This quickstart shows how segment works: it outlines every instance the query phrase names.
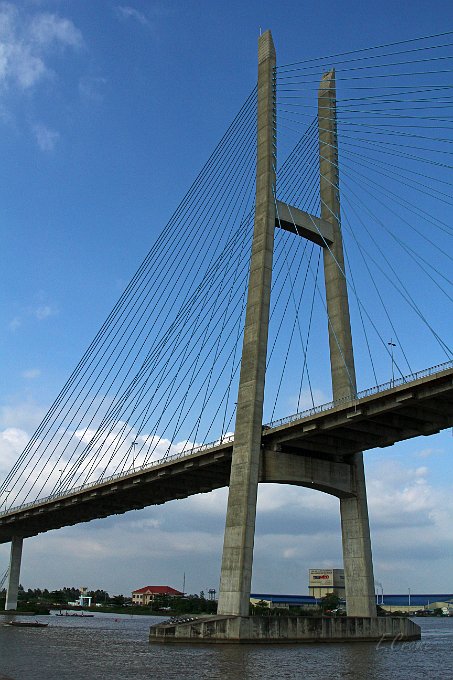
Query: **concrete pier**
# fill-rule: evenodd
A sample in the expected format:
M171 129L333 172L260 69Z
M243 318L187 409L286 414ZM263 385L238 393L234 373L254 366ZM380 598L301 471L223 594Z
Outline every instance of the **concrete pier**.
M7 591L6 597L5 608L6 611L11 610L16 610L17 606L18 592L22 551L23 543L23 538L13 537L11 545L10 562L9 567Z
M151 627L149 641L153 643L198 643L205 644L216 643L281 644L291 644L321 642L368 642L395 643L421 639L420 627L409 619L394 617L345 617L331 618L327 617L269 616L213 616L198 618L179 623L166 622L157 624Z

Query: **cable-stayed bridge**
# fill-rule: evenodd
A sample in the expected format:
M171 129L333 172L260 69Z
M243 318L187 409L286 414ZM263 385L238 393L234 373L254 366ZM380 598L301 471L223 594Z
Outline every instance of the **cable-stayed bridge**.
M33 437L0 486L0 541L18 541L39 532L230 485L219 612L238 616L248 612L257 482L272 481L310 486L340 497L349 612L359 616L375 616L366 493L361 452L416 436L432 434L453 425L451 326L451 183L448 177L451 136L451 87L448 83L448 41L434 37L327 58L338 67L323 74L325 59L277 67L270 33L260 37L258 86L254 89L68 380ZM18 569L11 568L10 586L18 577Z
M421 435L431 435L451 425L453 397L453 362L398 381L398 385L391 383L358 395L356 399L323 405L264 426L262 436L262 465L259 481L294 483L345 497L352 493L351 470L348 460L351 454L370 448L391 446L395 442ZM45 531L154 505L227 486L229 482L234 435L227 435L223 440L196 447L112 476L11 509L0 517L0 542L10 541L18 532L25 538ZM309 460L314 451L324 457L324 470L318 480L313 477ZM322 468L321 457L317 464ZM333 475L335 484L330 483Z

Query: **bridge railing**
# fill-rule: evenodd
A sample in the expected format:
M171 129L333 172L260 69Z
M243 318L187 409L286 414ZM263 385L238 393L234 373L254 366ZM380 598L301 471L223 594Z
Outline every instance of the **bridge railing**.
M140 466L136 466L127 470L109 476L98 478L96 481L87 483L74 487L69 490L58 491L46 497L43 497L33 501L16 506L0 512L0 516L8 514L13 511L21 511L33 506L55 500L62 497L67 497L73 494L90 489L103 483L107 483L116 479L124 478L135 473L148 470L162 464L183 458L187 458L193 455L220 445L230 443L234 440L234 435L233 434L222 437L213 442L207 443L188 449L183 448L181 451L150 462Z
M184 448L179 452L131 469L110 475L65 491L58 492L31 502L16 506L0 512L0 517L9 513L23 510L30 507L74 494L114 480L123 478L138 472L149 470L165 463L185 458L220 445L233 442L235 434L231 434L212 442L203 444L188 450ZM400 378L393 379L385 383L358 392L355 397L332 401L262 425L265 431L317 414L321 413L346 404L354 405L361 399L386 390L453 368L453 360L417 372Z
M319 406L313 407L289 416L268 423L263 426L266 429L272 429L304 418L313 415L350 403L352 405L361 399L416 380L453 368L453 360L401 377L393 379L389 381L359 392L353 397L346 397L342 399L329 402Z

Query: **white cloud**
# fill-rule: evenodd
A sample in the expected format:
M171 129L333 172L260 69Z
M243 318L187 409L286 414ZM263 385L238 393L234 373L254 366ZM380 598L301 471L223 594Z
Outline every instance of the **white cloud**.
M41 123L36 123L38 124L33 125L33 130L35 137L38 146L42 151L47 152L53 151L60 138L59 132L50 129ZM38 318L45 318L45 316L38 316ZM48 317L51 313L47 314Z
M315 388L310 391L309 389L302 389L300 396L293 396L288 399L288 413L294 414L296 413L300 413L313 407L313 405L318 406L329 402L331 398L321 389Z
M126 19L134 19L139 23L144 26L150 26L150 22L144 14L136 9L129 6L117 6L117 13L122 17Z
M33 17L29 24L28 31L31 41L41 46L48 46L54 44L76 48L81 48L84 44L81 32L74 26L73 22L67 19L58 17L54 14L47 13L43 13Z
M81 98L91 103L100 103L104 97L102 91L108 79L102 77L84 76L79 81L78 88Z
M20 453L26 445L29 438L27 432L19 428L10 427L0 432L0 473L2 477L7 474L12 467Z
M7 428L19 428L29 433L35 430L44 417L46 409L30 401L26 401L18 403L0 406L0 427Z
M26 370L21 373L22 377L28 379L34 379L40 376L41 374L41 370L37 368L33 368L33 369Z
M34 311L34 315L39 321L46 319L51 316L57 314L57 310L52 306L48 304L42 304L37 307Z
M373 476L367 483L369 505L375 522L379 525L392 526L401 526L401 524L418 522L423 525L426 521L427 514L436 502L436 494L428 483L429 470L426 466L414 468L407 467L399 462L390 460L375 468Z
M442 453L444 452L440 449L434 448L425 448L415 454L420 458L426 458L434 456Z
M28 90L53 74L52 70L46 62L48 51L57 46L61 47L80 48L83 44L83 39L80 32L70 20L48 13L38 13L30 17L11 2L2 2L0 6L0 84L5 88L17 88L21 90Z
M8 326L10 330L14 332L15 331L21 326L22 322L20 318L21 317L16 316L9 322Z

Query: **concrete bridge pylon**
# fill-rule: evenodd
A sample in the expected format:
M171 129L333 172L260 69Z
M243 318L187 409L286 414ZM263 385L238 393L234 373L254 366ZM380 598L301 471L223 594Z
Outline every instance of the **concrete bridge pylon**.
M275 78L276 54L271 32L267 31L259 38L258 49L257 152L256 185L256 203L249 283L230 482L224 541L218 611L218 615L248 616L251 586L257 491L258 481L267 481L263 472L262 423L272 269L274 229L280 223L280 213L287 212L295 233L323 246L333 400L355 397L356 383L341 230L336 119L335 71L324 74L319 88L318 109L321 220L276 200L276 147ZM348 615L362 617L376 617L376 611L370 537L362 454L358 452L348 462L353 492L346 495L339 489L345 580ZM313 488L326 488L321 479L325 465L321 457L312 456L310 462L313 473ZM295 479L300 468L302 483L305 478L302 462L307 462L305 457L294 462ZM336 493L335 465L332 465L331 493ZM278 481L278 472L274 463L272 481ZM299 230L297 222L303 222Z
M276 152L275 85L276 54L271 32L267 31L259 38L258 53L257 131L256 197L254 226L240 377L238 392L234 442L224 540L218 609L218 614L248 616L251 584L257 493L260 463L265 372L269 318L275 219Z
M342 237L340 211L338 144L336 125L336 95L335 74L333 70L323 75L318 94L318 119L319 139L321 218L332 224L333 234L332 243L323 249L323 255L329 339L332 391L333 401L356 397L357 390ZM374 589L374 582L365 477L362 453L357 453L349 458L354 495L340 498L340 509L342 533L343 560L345 576L345 590L348 616L377 616Z

